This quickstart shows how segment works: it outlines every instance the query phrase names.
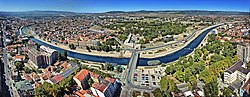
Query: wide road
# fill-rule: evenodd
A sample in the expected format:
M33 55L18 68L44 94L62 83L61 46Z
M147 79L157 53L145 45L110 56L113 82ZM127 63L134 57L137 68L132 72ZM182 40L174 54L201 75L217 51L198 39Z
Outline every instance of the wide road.
M4 46L3 51L3 58L2 58L4 65L4 69L6 81L6 85L10 88L8 90L9 92L11 97L19 97L20 95L18 93L16 88L15 87L13 81L14 83L14 81L11 76L13 75L10 74L11 70L9 69L10 65L8 61L6 46L6 34L5 32L7 31L3 31L3 42ZM5 27L4 30L6 30ZM6 89L5 91L7 91ZM8 97L7 95L6 97Z

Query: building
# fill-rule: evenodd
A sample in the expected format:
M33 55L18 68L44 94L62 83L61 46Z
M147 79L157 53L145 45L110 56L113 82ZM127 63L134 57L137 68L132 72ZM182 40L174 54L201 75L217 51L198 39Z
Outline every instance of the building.
M34 47L28 47L28 56L30 59L30 60L36 68L45 67L48 65L52 65L58 58L58 52L54 50L44 46L40 46L40 50L38 50Z
M79 87L80 87L84 90L88 89L90 87L88 83L89 77L90 79L90 74L88 70L82 69L84 70L82 70L76 74L73 78Z
M228 84L232 83L233 82L237 79L239 79L241 81L245 80L246 78L250 76L250 70L246 69L248 68L243 67L243 62L241 61L236 62L235 64L224 71L224 82Z
M116 79L106 77L100 84L98 83L93 83L91 89L92 93L96 96L103 97L113 97L116 92L117 91L119 87L118 86L118 81L114 80Z
M244 82L240 89L240 96L243 97L249 97L250 95L249 91L250 93L250 78Z
M48 80L45 80L48 82L52 84L56 84L60 82L61 81L66 78L73 73L74 73L74 70L79 67L78 65L72 62L69 62L69 64L66 60L62 65L64 65L63 69L60 71L64 71L59 74L53 77ZM64 68L67 67L69 68Z
M238 95L241 86L245 79L248 79L250 76L250 70L248 70L248 69L244 67L244 63L241 61L236 62L235 64L224 71L224 83L228 84L229 86L228 88L235 92L239 97L239 93Z
M49 48L42 45L41 47L40 45L40 50L41 54L45 57L43 57L45 61L46 64L51 65L58 59L58 52L55 50Z
M94 95L93 94L91 91L87 90L80 90L74 93L80 97L99 97Z
M29 50L28 48L28 56L30 60L34 65L36 68L41 67L46 67L44 60L43 62L43 57L38 50L34 48L30 48Z
M244 61L244 64L248 63L250 60L250 43L241 43L237 45L237 54L239 58L243 63Z
M98 74L96 74L92 72L90 72L90 75L93 81L99 83L100 81L101 76Z
M53 77L48 80L46 80L47 82L52 84L56 84L63 80L63 77L61 75L57 75Z
M25 80L23 81L16 82L16 86L17 90L20 95L20 97L32 97L33 94L34 96L34 89L29 81Z

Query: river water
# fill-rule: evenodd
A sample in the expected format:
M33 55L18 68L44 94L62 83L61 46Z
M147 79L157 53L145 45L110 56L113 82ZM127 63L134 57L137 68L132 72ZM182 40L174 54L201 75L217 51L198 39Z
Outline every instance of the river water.
M205 37L212 29L217 28L215 27L206 30L202 33L186 46L183 48L177 51L167 55L161 57L153 58L139 58L138 66L148 66L147 63L148 61L153 60L160 60L161 63L167 63L172 62L178 59L179 57L184 56L189 54L196 48L197 48L202 41ZM121 58L107 57L91 55L83 54L75 52L69 51L67 51L68 56L70 57L79 59L84 60L98 62L102 62L115 63L123 65L125 65L129 63L130 58ZM59 48L41 41L34 38L31 38L29 39L41 45L47 46L60 52L62 52L65 50L61 48Z

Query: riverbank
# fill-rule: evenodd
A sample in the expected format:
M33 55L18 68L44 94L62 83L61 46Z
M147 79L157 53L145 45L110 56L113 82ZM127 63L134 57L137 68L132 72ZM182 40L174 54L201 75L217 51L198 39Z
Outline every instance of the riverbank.
M128 51L124 52L126 53L120 52L111 51L113 52L107 52L101 51L91 50L91 52L87 51L89 50L77 48L75 50L71 49L67 46L62 44L56 44L45 41L37 36L34 36L34 38L40 41L50 45L55 46L55 47L64 49L70 51L82 54L84 54L96 56L110 57L121 58L127 58L131 57L131 55L132 53Z
M107 57L122 58L130 58L132 53L129 51L125 51L125 54L122 50L122 52L114 52L116 51L109 52L99 51L93 50L90 52L87 51L89 50L83 49L78 48L74 50L69 48L68 46L62 44L58 44L52 43L45 41L44 40L39 38L38 36L34 36L34 38L40 41L50 45L70 51L82 54L97 56ZM170 48L168 45L168 50L165 50L161 52L150 54L145 54L145 52L150 52L150 50L148 51L140 51L141 55L140 53L140 58L153 58L162 57L178 51L182 49L192 42L195 39L201 34L205 31L213 27L218 26L217 25L211 26L201 30L197 31L193 37L188 41L183 44L184 43L177 43L182 46L176 46L178 47ZM164 48L166 49L167 46L163 47L155 49L153 50L158 50Z
M167 48L168 50L152 54L143 54L143 51L140 56L142 58L153 58L162 57L175 52L180 50L187 46L189 44L201 34L205 31L218 25L212 25L214 26L210 26L204 29L197 31L193 37L189 40L183 44L184 43L178 43L182 45L183 46L178 46L174 48ZM149 51L144 51L147 52L151 52ZM161 48L165 48L167 47L163 47Z

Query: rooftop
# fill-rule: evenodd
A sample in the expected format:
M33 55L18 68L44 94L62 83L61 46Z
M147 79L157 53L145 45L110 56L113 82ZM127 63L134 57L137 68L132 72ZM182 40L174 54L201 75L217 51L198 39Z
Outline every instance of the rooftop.
M243 90L249 91L250 89L250 77L243 86L242 89Z
M74 78L75 78L81 81L84 80L85 76L87 76L89 73L89 71L84 69L82 70L75 75Z
M114 83L115 81L115 79L108 77L107 77L104 79L110 82L110 83Z
M62 80L63 80L63 77L61 75L57 75L53 77L49 80L53 83L56 84Z
M34 88L32 87L30 82L26 80L25 80L23 81L16 82L16 86L17 90L32 90Z
M250 71L250 70L249 70L246 68L242 67L243 63L242 61L239 61L237 62L232 66L225 70L225 72L228 72L232 74L233 73L236 71L238 71L244 73L246 76Z
M80 97L97 97L93 95L91 91L87 90L80 90L74 93L76 94Z

